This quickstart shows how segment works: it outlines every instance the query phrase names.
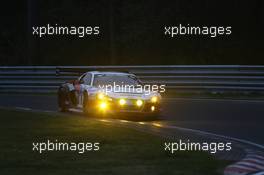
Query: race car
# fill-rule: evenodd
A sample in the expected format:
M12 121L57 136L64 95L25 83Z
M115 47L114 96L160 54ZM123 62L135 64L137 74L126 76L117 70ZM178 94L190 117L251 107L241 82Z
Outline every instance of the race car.
M124 114L139 114L155 116L159 116L161 109L161 97L160 93L149 90L143 89L144 85L134 74L121 72L113 72L91 71L85 73L80 76L77 80L69 81L61 85L58 90L58 104L60 111L68 111L72 109L82 110L85 113L89 113L103 115L107 115L119 113Z

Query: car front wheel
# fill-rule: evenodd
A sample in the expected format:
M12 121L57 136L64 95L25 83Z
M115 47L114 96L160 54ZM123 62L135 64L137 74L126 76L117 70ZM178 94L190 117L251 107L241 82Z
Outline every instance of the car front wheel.
M67 95L64 88L62 87L60 87L58 91L58 103L59 111L63 112L67 112L68 110L68 104Z

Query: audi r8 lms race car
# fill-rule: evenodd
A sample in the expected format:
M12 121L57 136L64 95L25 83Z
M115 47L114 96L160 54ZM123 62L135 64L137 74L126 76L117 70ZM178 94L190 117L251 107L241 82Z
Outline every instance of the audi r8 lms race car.
M161 109L161 96L159 92L153 91L145 86L135 75L130 73L116 72L105 72L91 71L83 74L76 80L67 82L61 85L58 90L58 106L61 111L67 111L72 109L76 109L81 110L85 113L97 114L102 115L107 115L119 113L120 114L139 114L153 116L159 116Z

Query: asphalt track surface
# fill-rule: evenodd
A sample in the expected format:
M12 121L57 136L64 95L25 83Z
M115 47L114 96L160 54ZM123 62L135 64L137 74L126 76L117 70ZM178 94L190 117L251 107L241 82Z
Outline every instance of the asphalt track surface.
M232 100L210 99L186 99L176 98L174 99L164 99L162 117L160 123L181 127L206 131L212 133L233 137L250 141L264 146L263 123L264 125L264 101L244 100ZM57 100L56 96L50 95L10 95L2 94L0 97L0 106L6 107L27 108L44 111L57 111Z

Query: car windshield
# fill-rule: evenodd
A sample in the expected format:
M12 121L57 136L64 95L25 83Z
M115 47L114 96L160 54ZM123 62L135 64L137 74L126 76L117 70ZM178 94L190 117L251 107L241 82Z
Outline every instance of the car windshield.
M141 84L139 80L134 76L130 75L114 75L102 74L98 74L94 76L93 86L100 87L102 87L108 85L114 86L115 85L136 85L134 86Z

